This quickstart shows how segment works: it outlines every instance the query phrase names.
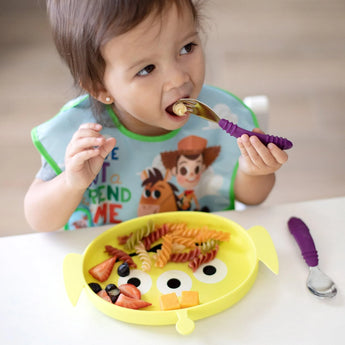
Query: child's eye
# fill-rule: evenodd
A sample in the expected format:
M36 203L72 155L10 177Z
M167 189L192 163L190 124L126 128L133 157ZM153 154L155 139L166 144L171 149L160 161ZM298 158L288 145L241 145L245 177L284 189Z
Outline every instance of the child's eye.
M198 45L192 42L191 42L189 43L182 48L180 52L180 55L183 55L188 54L192 52L194 47Z
M149 65L144 68L137 73L137 76L145 76L151 73L155 68L155 66L151 64L152 65Z

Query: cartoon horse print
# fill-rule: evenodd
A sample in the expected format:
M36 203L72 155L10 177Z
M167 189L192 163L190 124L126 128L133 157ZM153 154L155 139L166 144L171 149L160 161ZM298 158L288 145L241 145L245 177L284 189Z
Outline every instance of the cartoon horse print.
M144 187L138 208L138 216L141 216L156 213L175 211L179 210L177 206L177 197L175 193L179 190L177 188L173 183L168 182L171 178L171 174L167 169L164 179L160 170L154 167L151 171L149 168L148 172L145 170L141 172L142 187Z

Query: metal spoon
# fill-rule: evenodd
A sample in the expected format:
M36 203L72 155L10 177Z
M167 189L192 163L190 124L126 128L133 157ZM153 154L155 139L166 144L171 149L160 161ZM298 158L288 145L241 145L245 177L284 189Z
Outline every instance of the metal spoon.
M305 261L310 269L309 274L307 280L307 289L315 295L322 298L329 298L334 297L337 293L337 289L335 283L324 273L319 269L318 264L318 255L313 239L307 226L301 219L295 217L291 217L288 222L288 226L291 234L293 235L301 250L302 255Z

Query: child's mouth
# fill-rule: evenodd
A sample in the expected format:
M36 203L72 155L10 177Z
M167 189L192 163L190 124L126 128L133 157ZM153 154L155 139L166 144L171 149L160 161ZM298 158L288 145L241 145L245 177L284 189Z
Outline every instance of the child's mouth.
M186 112L183 114L177 114L175 113L173 107L174 109L174 105L178 102L178 100L176 101L170 105L165 109L168 114L174 117L179 118L184 118L187 114L188 116L188 112ZM187 95L186 97L182 97L184 98L188 98Z
M173 111L173 107L174 103L170 105L165 109L167 113L168 113L173 116L177 116Z

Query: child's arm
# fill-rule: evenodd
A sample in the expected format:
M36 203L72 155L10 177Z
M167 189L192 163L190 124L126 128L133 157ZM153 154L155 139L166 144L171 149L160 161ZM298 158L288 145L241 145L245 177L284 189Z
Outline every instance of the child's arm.
M106 157L115 146L115 138L106 139L99 133L102 128L99 124L88 123L82 125L74 135L67 147L65 157L65 171L51 180L46 182L39 179L35 179L25 196L24 205L25 214L28 222L33 228L39 231L54 231L64 226L80 202L86 189L91 183L101 169L103 162Z
M267 147L261 143L257 137L253 136L243 135L242 137L237 139L237 141L241 154L239 161L239 166L235 182L234 190L236 199L244 204L253 205L263 202L267 197L273 188L275 181L275 173L288 159L286 152L280 149L275 144L269 144ZM255 129L255 131L262 132L258 129Z

